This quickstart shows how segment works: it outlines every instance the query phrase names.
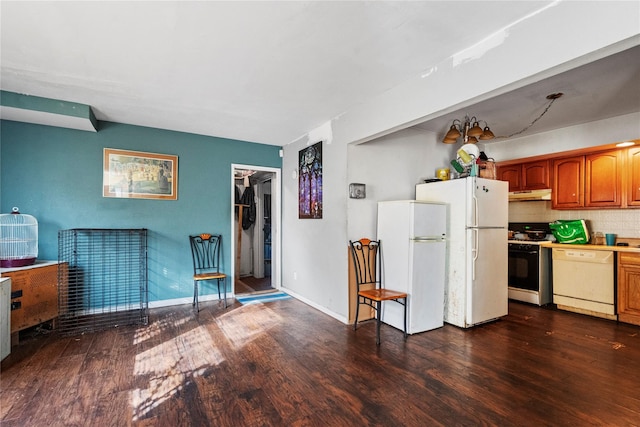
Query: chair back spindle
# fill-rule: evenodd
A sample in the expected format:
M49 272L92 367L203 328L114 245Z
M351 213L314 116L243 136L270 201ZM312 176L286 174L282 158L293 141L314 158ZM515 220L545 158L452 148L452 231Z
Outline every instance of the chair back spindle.
M354 261L354 266L358 290L380 288L378 255L380 243L366 239L362 239L351 243L351 248Z
M220 257L221 235L202 234L200 235L190 236L191 246L193 258L194 274L205 272L219 271L220 267Z

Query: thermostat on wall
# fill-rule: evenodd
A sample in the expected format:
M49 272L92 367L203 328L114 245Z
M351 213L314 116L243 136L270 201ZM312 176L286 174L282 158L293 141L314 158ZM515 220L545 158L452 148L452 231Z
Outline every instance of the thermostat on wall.
M350 198L357 199L362 199L366 197L366 188L365 184L359 183L350 183L349 186L349 194Z

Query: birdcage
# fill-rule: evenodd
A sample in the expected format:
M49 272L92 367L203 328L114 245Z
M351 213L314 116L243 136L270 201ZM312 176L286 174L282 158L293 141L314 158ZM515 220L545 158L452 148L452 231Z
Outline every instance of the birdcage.
M20 214L18 207L14 207L11 214L0 214L0 267L6 268L13 267L20 267L34 264L38 254L38 225L37 220L32 215Z

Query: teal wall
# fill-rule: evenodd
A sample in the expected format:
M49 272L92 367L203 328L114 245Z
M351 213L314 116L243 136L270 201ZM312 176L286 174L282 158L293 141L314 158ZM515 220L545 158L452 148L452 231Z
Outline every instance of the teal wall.
M0 120L0 213L10 213L12 206L19 206L21 213L33 215L39 223L39 259L57 260L57 230L75 228L148 228L149 301L189 297L193 291L191 254L187 235L205 232L223 234L224 267L229 272L231 264L231 213L231 163L280 168L280 147L100 121L97 133ZM111 148L178 155L178 201L102 198L103 148ZM217 293L215 286L205 287L202 293Z

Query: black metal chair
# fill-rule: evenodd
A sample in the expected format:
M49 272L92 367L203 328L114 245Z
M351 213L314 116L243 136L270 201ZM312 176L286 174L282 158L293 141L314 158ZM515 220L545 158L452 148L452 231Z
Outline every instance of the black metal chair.
M357 300L354 324L354 330L357 329L359 310L361 303L370 307L376 312L376 344L380 345L380 332L382 305L382 301L394 301L404 306L404 338L406 341L407 335L407 293L387 289L383 287L381 276L381 241L375 241L365 238L355 241L350 241L351 252L354 265L355 276L357 285Z
M224 307L227 308L227 275L220 271L220 257L222 242L222 237L219 235L204 233L202 234L189 236L190 240L193 261L194 275L193 273L194 289L194 297L193 304L199 312L198 297L198 283L202 281L209 281L214 280L217 282L218 294L219 300L221 296L220 291L220 281L223 281L224 297Z

